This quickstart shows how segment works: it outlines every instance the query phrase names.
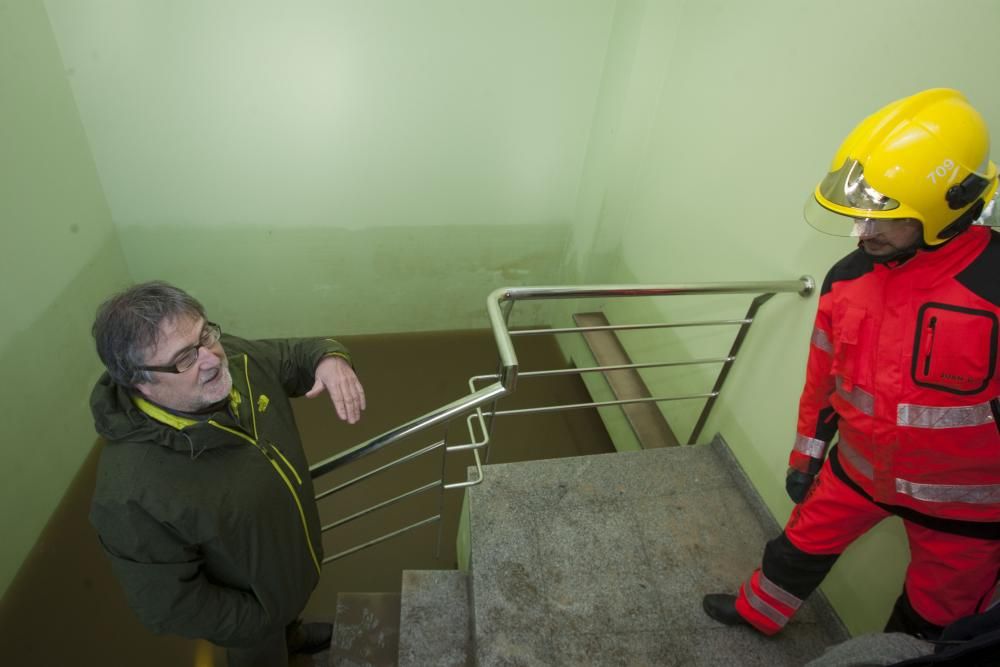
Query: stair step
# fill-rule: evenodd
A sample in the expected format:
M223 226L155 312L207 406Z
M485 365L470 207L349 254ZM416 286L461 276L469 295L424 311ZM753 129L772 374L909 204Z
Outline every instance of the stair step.
M652 664L659 665L802 665L848 635L820 595L814 595L780 636L768 639L745 627L724 627L706 617L700 606L704 593L734 591L759 563L766 539L777 534L776 526L757 515L759 498L747 498L741 471L730 469L724 442L717 438L714 444L490 466L482 484L468 489L471 549L470 580L476 664L485 667L500 665Z
M429 571L407 570L402 575L399 648L399 667L463 667L469 663L469 605L468 576L460 571Z
M640 444L644 449L675 446L680 443L657 405L651 402L620 405ZM614 331L589 331L581 334L599 366L629 364L633 363ZM623 400L627 399L648 398L652 396L637 369L624 369L602 372L616 399ZM609 322L603 312L590 312L573 314L574 321L579 327L608 326Z
M330 667L391 667L397 664L400 614L400 593L366 593L342 592L338 594L329 663Z

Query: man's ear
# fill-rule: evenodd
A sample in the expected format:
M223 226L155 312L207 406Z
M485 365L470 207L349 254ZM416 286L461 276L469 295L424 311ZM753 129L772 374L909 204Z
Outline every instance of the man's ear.
M134 385L134 389L140 393L144 398L149 398L149 389L150 385L147 383L138 383Z

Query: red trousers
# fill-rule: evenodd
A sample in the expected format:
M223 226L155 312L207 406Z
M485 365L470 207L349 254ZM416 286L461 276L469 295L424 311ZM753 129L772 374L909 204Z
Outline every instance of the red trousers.
M794 509L782 536L768 543L762 566L741 586L736 603L736 610L759 631L769 635L776 633L789 621L808 594L818 586L842 551L890 513L850 487L834 474L827 460L805 500ZM911 555L903 589L914 612L931 625L944 626L964 616L982 611L991 602L1000 570L1000 540L974 538L929 529L904 519Z

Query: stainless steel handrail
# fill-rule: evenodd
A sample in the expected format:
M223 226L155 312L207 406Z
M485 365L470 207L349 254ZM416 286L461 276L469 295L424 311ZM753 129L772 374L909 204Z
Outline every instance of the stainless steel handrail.
M803 276L797 280L690 284L550 286L501 288L493 291L487 299L487 312L500 360L497 374L474 376L470 381L470 394L337 454L310 466L310 475L314 479L436 425L448 424L458 416L467 415L470 443L449 446L445 438L316 495L319 500L394 466L435 450L442 449L445 457L449 452L472 451L475 461L476 475L474 479L448 484L444 478L360 511L353 515L322 527L327 530L436 486L442 490L467 487L483 481L483 471L479 450L489 445L494 416L646 402L673 401L706 397L706 403L691 438L693 443L705 423L758 308L777 293L796 293L807 297L816 287L811 276ZM615 370L716 363L723 364L712 392L672 397L652 397L501 411L496 410L496 402L516 389L519 366L512 340L513 336L572 333L586 331L624 330L704 326L739 325L740 329L727 357L674 362L662 362L525 372L522 377L534 377ZM549 299L643 297L644 296L757 294L745 318L719 321L618 325L510 331L507 324L516 301ZM324 559L325 564L421 526L440 520L440 513ZM478 419L483 436L481 441L474 436L472 423ZM475 389L476 380L499 380L481 389ZM494 405L491 410L482 410L487 403Z
M613 325L584 326L578 327L539 329L521 329L510 331L511 337L530 335L544 335L585 332L657 329L714 326L739 325L749 323L744 319L734 320L704 321L672 323L656 323Z
M310 476L314 479L326 473L377 451L408 436L436 425L444 423L477 407L493 401L509 392L499 383L495 383L410 421L402 425L310 466Z
M776 281L656 285L588 285L571 287L552 286L501 288L492 292L487 300L487 310L501 362L501 384L511 392L515 388L518 368L517 358L506 322L511 308L515 302L523 300L610 297L631 297L699 294L703 295L796 293L807 297L815 288L815 282L811 276L803 276L794 281Z

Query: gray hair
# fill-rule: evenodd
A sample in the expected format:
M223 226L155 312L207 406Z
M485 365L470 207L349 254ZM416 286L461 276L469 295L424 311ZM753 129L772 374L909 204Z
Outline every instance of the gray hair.
M182 290L162 281L151 281L133 286L107 299L98 309L92 329L98 354L113 381L123 386L131 387L139 383L155 383L155 377L151 372L142 370L138 367L146 364L145 355L148 350L156 345L160 334L160 326L163 321L180 316L205 317L204 309L200 302Z

